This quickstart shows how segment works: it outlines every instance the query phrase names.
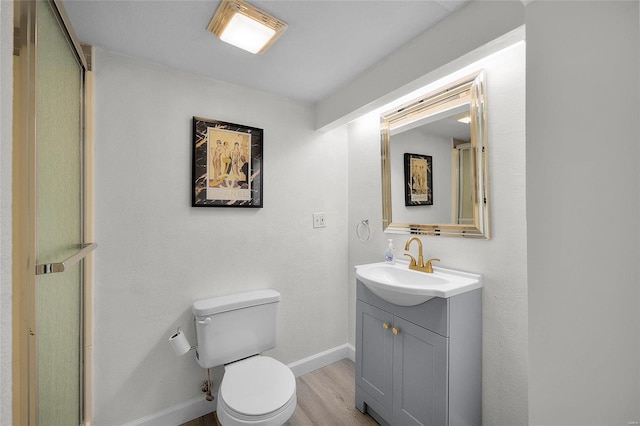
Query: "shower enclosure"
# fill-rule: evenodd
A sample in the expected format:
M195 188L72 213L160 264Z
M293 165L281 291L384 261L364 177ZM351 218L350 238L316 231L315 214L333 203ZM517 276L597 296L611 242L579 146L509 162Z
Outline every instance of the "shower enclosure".
M91 159L90 146L86 143L91 114L87 114L90 73L85 56L75 38L63 8L57 1L15 1L14 6L14 64L13 209L12 213L13 251L13 329L14 341L13 364L13 424L78 425L84 423L86 402L91 398L85 398L85 384L88 377L85 353L90 346L90 329L86 323L87 297L90 293L88 256L96 246L88 241L92 238L90 193Z

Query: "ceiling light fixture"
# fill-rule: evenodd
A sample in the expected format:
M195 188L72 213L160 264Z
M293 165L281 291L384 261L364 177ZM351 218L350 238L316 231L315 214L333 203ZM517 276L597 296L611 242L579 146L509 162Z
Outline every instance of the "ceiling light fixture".
M221 40L252 53L264 53L287 28L287 24L241 0L222 0L207 29L221 39Z

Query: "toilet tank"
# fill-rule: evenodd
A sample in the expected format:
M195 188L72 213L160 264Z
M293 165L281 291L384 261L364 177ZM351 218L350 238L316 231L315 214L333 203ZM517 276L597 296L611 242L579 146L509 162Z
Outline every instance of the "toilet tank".
M277 291L269 289L259 290L200 300L193 303L192 310L194 317L197 343L196 356L199 365L204 368L210 368L248 357L276 347L277 307L281 296Z

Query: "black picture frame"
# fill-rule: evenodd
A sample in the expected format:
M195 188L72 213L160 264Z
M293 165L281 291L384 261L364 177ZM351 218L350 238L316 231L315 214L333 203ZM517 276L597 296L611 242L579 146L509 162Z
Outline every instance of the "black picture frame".
M433 171L432 156L419 154L405 153L404 158L405 206L418 206L433 205Z
M193 116L192 177L192 207L230 207L263 208L263 129L249 126Z

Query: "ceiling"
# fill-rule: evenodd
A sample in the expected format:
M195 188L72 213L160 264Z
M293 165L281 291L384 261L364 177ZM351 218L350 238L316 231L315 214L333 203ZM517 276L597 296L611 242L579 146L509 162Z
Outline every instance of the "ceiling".
M322 100L388 55L471 0L267 0L248 0L251 4L287 23L289 27L275 44L264 54L254 55L222 42L206 29L218 5L220 0L121 1L113 0L65 0L63 3L79 41L129 56L141 58L176 69L281 95L296 100L315 102Z

